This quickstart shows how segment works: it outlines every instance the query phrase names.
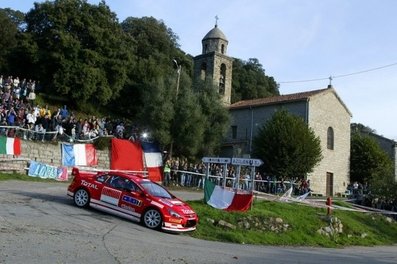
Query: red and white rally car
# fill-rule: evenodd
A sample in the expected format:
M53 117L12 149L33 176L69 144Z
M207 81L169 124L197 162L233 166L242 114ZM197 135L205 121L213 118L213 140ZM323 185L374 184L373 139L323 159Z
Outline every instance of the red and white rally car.
M72 173L74 177L72 182L68 188L67 194L73 198L75 204L79 207L85 207L90 206L97 209L135 221L141 222L147 227L151 229L160 229L175 232L183 232L195 230L198 222L198 216L189 205L177 198L160 185L150 180L138 175L129 174L121 172L86 172L80 171L76 168L73 168Z

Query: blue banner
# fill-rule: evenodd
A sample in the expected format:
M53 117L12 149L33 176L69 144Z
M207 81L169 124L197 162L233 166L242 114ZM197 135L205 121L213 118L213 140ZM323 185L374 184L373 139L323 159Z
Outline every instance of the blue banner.
M64 181L68 179L67 171L67 167L57 167L37 162L33 161L30 161L29 172L28 170L28 175L34 177L38 177L48 179L52 179Z

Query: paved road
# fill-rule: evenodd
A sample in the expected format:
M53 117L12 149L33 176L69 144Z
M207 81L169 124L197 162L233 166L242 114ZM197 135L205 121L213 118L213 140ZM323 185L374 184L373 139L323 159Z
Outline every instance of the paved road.
M8 181L0 183L0 263L144 263L226 263L230 264L239 263L379 263L397 263L397 246L379 247L357 247L342 249L333 249L290 247L275 247L231 244L207 241L192 238L186 235L177 235L149 230L138 224L93 210L87 209L81 209L74 206L71 199L66 196L66 183L43 183ZM180 198L198 199L203 196L199 193L191 193L175 192Z

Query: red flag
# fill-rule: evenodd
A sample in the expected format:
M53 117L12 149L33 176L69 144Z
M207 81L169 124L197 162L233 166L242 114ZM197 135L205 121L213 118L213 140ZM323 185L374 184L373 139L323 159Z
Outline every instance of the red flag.
M128 140L114 138L112 139L111 162L110 166L112 170L123 170L140 171L144 171L143 164L143 159L142 155L143 155L142 149L140 144Z

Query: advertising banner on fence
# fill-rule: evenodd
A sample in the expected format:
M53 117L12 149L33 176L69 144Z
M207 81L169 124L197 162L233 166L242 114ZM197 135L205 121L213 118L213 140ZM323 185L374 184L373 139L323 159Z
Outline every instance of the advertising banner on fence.
M68 179L67 167L58 167L45 164L33 161L30 161L29 172L28 170L28 175L33 177L37 177L49 179L54 179L60 181L67 181Z

